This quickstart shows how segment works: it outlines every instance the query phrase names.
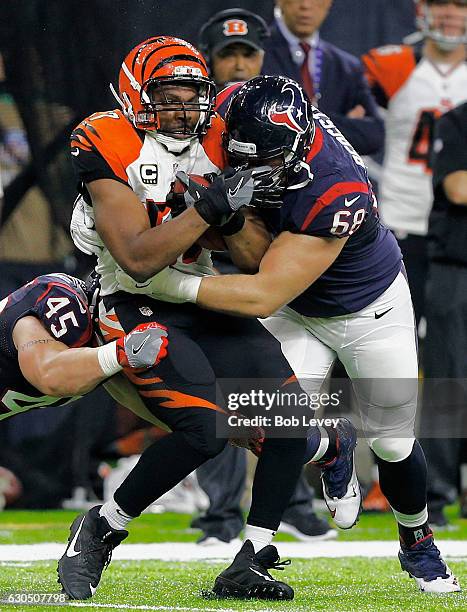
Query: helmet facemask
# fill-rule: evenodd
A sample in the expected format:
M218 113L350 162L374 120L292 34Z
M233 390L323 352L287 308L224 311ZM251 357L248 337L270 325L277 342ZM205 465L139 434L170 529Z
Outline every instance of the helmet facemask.
M226 147L229 165L237 169L262 168L255 172L254 183L254 194L251 205L264 208L280 208L285 191L296 179L297 174L302 170L302 163L293 151L285 147L269 156L244 155L234 151L235 141L227 143ZM227 139L224 134L224 143Z
M136 121L139 126L149 125L159 132L168 136L199 137L206 133L211 121L215 100L215 86L208 78L200 77L196 80L189 78L157 77L159 78L147 80L141 91L141 103L142 109L136 114ZM163 113L179 113L180 121L180 127L175 126L169 129L164 129ZM187 101L174 97L171 90L176 89L187 90ZM193 113L198 115L197 121L193 122Z
M443 32L443 27L437 28L433 14L431 9L431 5L455 4L458 7L467 9L467 0L435 0L431 2L420 2L417 8L417 24L424 37L434 41L440 50L447 52L452 51L463 44L467 44L467 14L464 18L464 30L463 34L455 35L450 35Z

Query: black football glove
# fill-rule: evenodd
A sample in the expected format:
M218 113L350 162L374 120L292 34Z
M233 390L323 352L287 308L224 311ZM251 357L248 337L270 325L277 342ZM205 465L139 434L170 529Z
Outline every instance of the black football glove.
M178 192L173 188L172 188L167 197L167 204L171 207L172 218L176 217L186 210L194 205L194 203L202 197L203 193L207 188L207 186L201 184L193 179L184 172L179 172L176 178L185 186L185 190ZM207 180L211 181L215 175L205 175ZM174 187L174 182L171 186Z
M212 184L201 193L201 198L193 204L199 215L210 225L214 225L221 226L227 223L236 212L241 208L250 204L253 198L254 188L254 176L261 168L234 171L236 170L229 168L224 171L224 173L216 177ZM176 176L182 182L188 186L191 179L181 172L178 172Z

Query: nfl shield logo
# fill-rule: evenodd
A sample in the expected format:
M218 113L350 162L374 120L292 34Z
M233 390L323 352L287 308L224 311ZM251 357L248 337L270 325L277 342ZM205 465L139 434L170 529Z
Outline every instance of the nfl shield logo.
M145 316L149 317L150 316L154 313L153 312L150 307L146 306L143 306L139 308L139 309L142 315Z

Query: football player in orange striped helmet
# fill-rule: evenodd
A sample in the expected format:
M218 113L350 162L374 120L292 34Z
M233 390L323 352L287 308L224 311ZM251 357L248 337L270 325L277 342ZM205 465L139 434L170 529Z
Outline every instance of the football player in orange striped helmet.
M184 40L167 36L160 36L147 39L132 49L122 63L119 75L119 96L111 86L125 114L136 128L159 133L167 137L183 140L205 134L212 117L215 99L215 85L209 77L205 61L197 49Z

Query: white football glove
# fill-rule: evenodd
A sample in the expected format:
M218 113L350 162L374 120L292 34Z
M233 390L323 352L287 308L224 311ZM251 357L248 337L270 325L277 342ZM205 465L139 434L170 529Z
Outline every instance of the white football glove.
M79 196L75 202L70 225L70 231L72 239L75 245L79 250L88 255L94 255L99 256L105 247L95 228L94 214L92 207L85 202L83 197Z

